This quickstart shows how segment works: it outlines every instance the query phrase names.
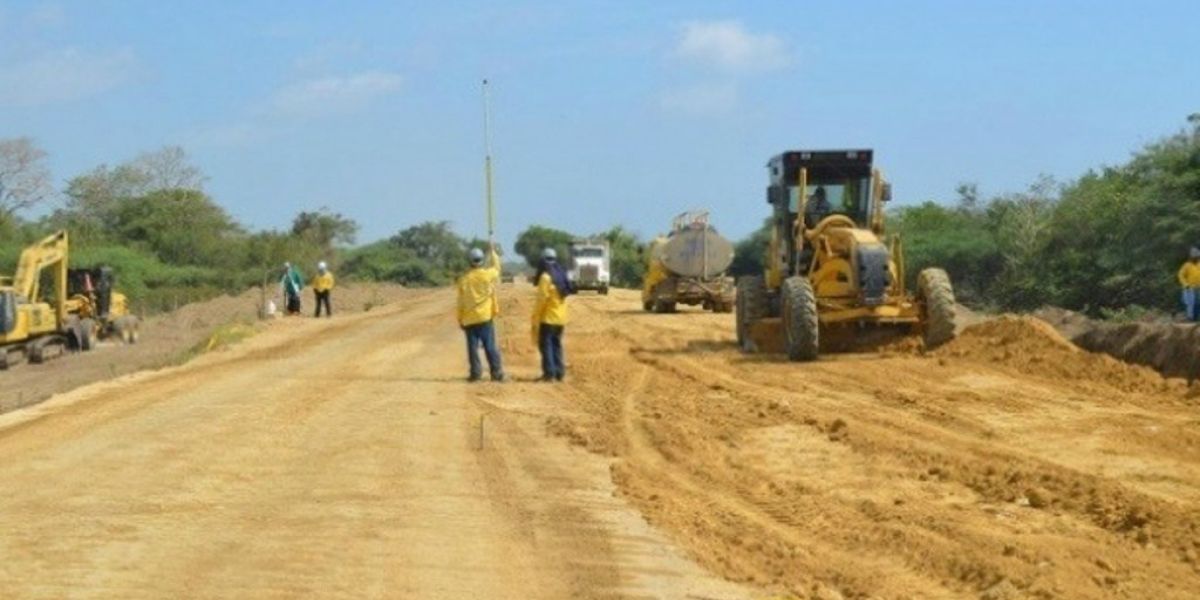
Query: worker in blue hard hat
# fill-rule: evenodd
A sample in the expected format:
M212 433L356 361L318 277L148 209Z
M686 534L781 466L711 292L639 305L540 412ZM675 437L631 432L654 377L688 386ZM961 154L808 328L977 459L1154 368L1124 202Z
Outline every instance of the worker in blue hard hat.
M567 319L567 308L565 300L574 290L564 268L558 263L556 251L552 248L545 248L542 253L542 261L537 278L537 298L532 316L532 334L541 354L543 375L541 381L562 381L565 376L565 363L562 339Z
M481 380L482 368L477 351L482 346L489 365L490 374L492 381L503 381L505 378L495 332L494 319L500 314L496 288L500 279L500 259L493 246L489 250L486 266L484 252L478 248L472 248L468 254L470 269L457 280L457 319L466 336L469 364L469 382Z

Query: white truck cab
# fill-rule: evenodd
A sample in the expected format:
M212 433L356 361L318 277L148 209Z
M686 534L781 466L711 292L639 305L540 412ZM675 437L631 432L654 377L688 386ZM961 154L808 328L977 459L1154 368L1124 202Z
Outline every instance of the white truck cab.
M571 244L570 267L568 271L568 277L574 285L576 290L595 290L604 295L608 293L610 281L610 250L608 242L604 240L577 240Z

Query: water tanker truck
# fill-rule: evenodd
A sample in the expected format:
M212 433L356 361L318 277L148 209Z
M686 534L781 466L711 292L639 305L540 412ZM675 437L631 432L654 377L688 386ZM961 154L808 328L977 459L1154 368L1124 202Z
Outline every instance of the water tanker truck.
M647 266L642 292L643 309L654 312L674 312L678 304L697 305L714 312L731 312L734 306L735 292L734 281L725 274L735 256L732 243L720 235L709 223L709 214L705 211L691 211L682 214L674 219L670 233L651 242L644 250Z

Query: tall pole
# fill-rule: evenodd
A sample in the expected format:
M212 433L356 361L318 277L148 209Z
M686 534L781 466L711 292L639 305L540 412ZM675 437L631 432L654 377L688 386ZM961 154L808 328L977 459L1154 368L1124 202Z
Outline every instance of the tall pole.
M488 235L489 245L494 249L495 242L494 237L495 217L493 190L491 146L490 125L490 106L488 88L488 79L483 79L482 87L484 110L484 132L485 154L485 185Z

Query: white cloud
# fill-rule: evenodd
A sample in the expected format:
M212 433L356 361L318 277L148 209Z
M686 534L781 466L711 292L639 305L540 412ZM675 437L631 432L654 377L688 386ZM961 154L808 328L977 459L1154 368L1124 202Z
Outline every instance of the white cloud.
M699 116L727 113L737 105L739 95L737 87L730 81L720 83L702 83L667 90L659 96L660 107L668 112Z
M728 71L738 72L775 70L787 66L790 62L790 57L784 42L777 36L767 33L756 34L750 32L738 21L727 20L723 21L690 21L684 24L674 51L675 56L690 61Z
M312 79L288 85L277 91L270 99L269 108L276 115L288 117L310 117L352 112L365 108L377 99L399 92L403 80L399 74L382 71L366 71L359 73L341 76L331 76Z
M0 65L0 106L35 106L83 99L103 93L133 80L139 71L139 63L134 53L128 49L102 53L85 52L75 48L65 48L36 56L27 60Z

